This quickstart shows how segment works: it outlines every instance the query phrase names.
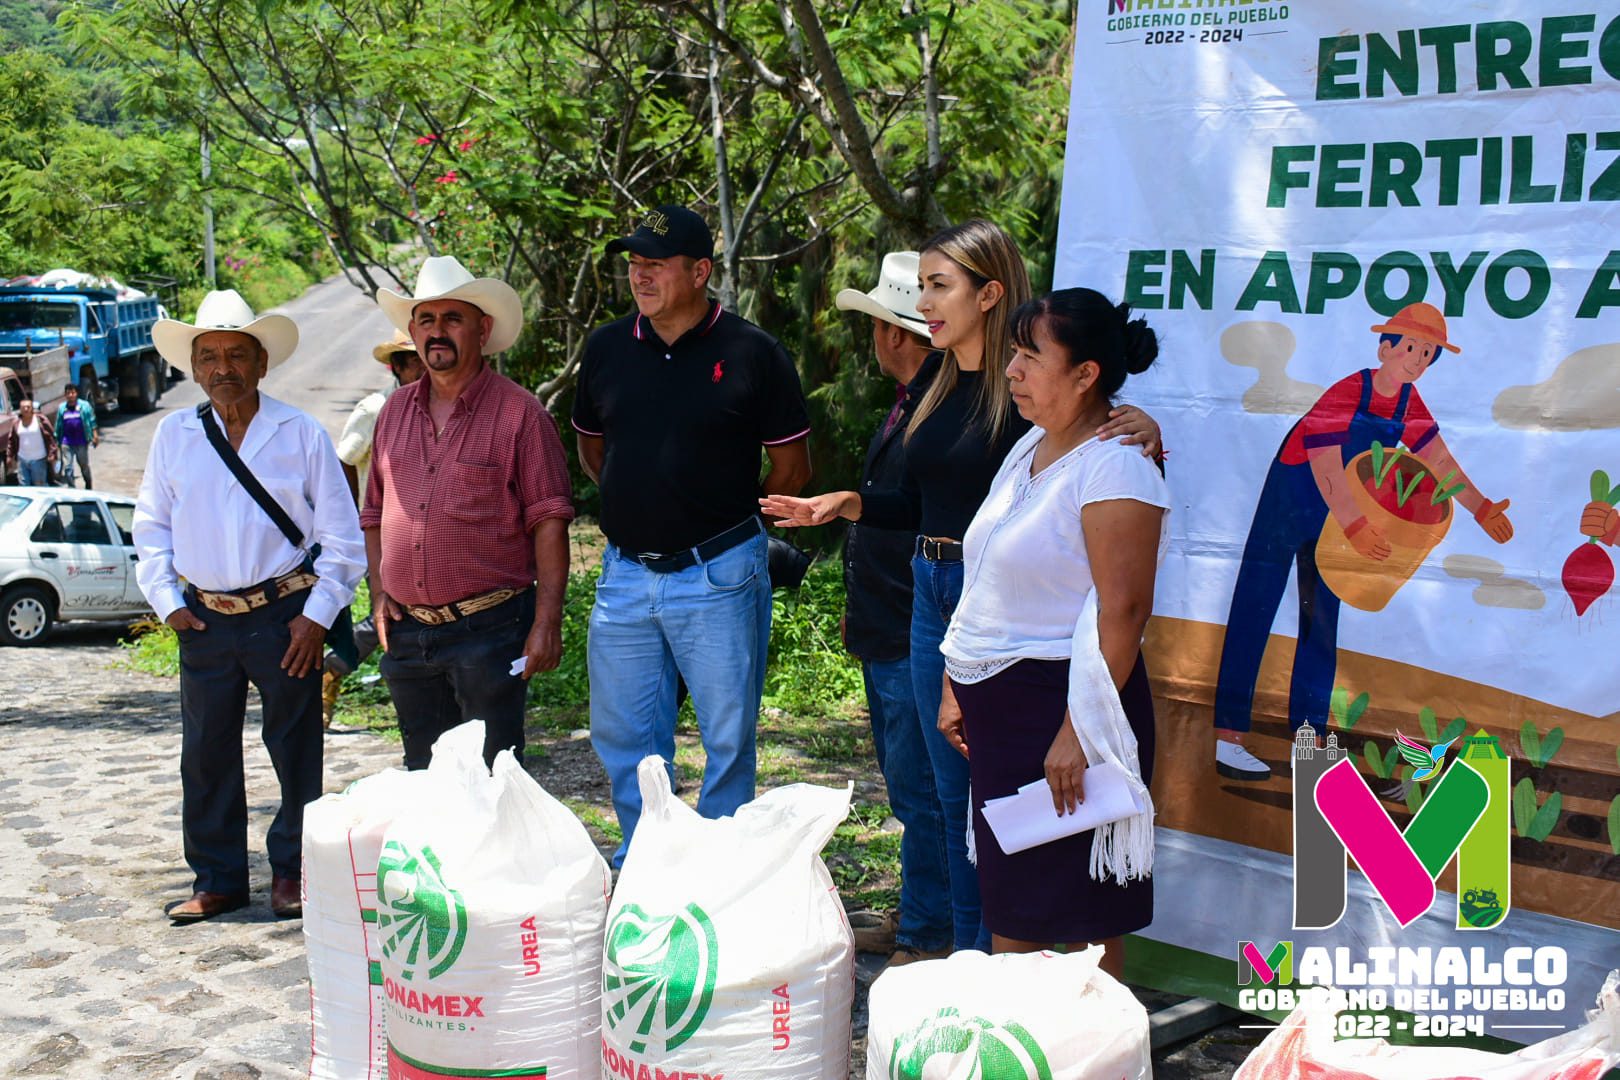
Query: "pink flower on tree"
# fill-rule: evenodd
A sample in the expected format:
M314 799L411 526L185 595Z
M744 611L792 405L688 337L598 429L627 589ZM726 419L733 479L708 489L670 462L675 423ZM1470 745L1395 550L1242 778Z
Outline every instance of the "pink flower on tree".
M422 135L416 139L417 146L428 146L438 141L438 136L434 134Z
M435 182L439 184L453 184L459 182L459 177L456 170L451 170L446 173L436 178Z

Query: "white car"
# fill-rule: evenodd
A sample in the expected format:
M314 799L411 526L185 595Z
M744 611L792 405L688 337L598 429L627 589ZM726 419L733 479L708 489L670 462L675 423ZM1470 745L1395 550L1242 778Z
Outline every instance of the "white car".
M31 645L43 640L53 622L63 620L128 621L151 611L138 587L135 572L136 553L131 532L135 506L133 498L103 492L53 487L0 487L0 644Z

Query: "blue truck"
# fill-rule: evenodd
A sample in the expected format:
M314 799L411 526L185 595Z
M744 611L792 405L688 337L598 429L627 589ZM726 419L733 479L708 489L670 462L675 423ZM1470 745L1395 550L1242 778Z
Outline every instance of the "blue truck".
M154 350L150 329L162 314L158 298L119 299L115 290L89 287L44 287L36 285L0 285L0 364L26 376L30 355L66 347L71 379L78 383L80 395L103 409L114 404L133 412L152 412L169 381L169 366ZM35 396L55 396L42 387L33 387Z

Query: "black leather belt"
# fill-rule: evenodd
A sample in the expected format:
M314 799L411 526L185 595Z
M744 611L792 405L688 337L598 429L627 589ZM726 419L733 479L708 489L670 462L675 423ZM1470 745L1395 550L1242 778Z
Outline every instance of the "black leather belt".
M929 561L946 562L959 562L964 560L963 544L950 540L943 540L925 536L918 536L917 553Z
M623 553L629 558L636 561L649 570L659 573L674 573L713 559L759 534L764 530L758 517L752 517L735 526L690 548L670 554L646 553Z

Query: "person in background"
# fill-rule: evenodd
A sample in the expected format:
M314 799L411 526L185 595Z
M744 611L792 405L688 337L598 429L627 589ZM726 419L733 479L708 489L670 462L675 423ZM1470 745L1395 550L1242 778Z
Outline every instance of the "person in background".
M910 652L914 693L944 818L955 949L988 948L989 937L981 933L977 877L968 858L967 835L969 821L967 764L937 729L945 674L939 647L963 587L962 537L1007 452L1030 427L1014 409L1004 369L1011 356L1010 313L1031 294L1027 271L1014 241L997 225L977 218L941 231L924 244L919 263L921 295L916 306L928 326L933 346L943 354L941 365L909 419L905 434L906 465L899 488L836 492L805 499L774 497L760 500L765 512L783 526L820 525L838 516L881 528L907 529L919 534L915 544ZM1157 425L1138 409L1113 410L1099 429L1099 437L1125 435L1147 455L1157 455L1160 443Z
M592 331L581 363L572 419L583 469L601 488L601 527L608 541L591 613L588 650L592 742L610 779L623 840L613 859L621 864L642 810L636 768L647 754L661 754L674 781L677 678L684 677L692 697L707 761L697 810L706 817L728 816L755 796L757 720L763 691L771 618L767 538L754 501L761 492L798 492L810 477L808 411L794 363L776 339L706 296L713 267L713 236L701 216L683 206L665 205L646 213L633 234L608 243L607 252L626 251L636 311Z
M266 838L272 876L271 909L282 918L300 916L303 807L322 794L323 741L320 725L320 666L324 632L350 602L365 565L360 529L330 439L318 420L257 390L262 377L294 352L299 334L291 320L275 314L257 318L236 291L210 292L198 309L195 326L164 318L152 328L154 345L168 363L188 367L209 400L199 409L180 409L162 418L153 437L133 520L138 585L158 617L176 631L180 652L182 816L185 858L195 874L194 894L165 909L175 922L197 922L240 908L248 902L247 810L242 745L248 685L257 687L262 704L262 735L281 788L281 804ZM301 540L296 544L270 512L274 506ZM237 468L262 489L257 496L237 477Z
M5 472L16 471L20 486L49 486L51 482L51 465L57 460L58 448L49 418L37 412L36 402L25 399L19 402L17 420L10 433L5 451Z
M388 367L394 379L394 385L363 397L353 409L339 437L336 448L348 486L358 505L366 484L372 453L373 435L377 417L384 404L396 389L415 382L423 373L424 369L414 343L404 331L396 331L393 336L373 348L372 355L376 361ZM343 678L352 672L376 650L378 641L374 618L370 613L355 625L349 641L331 640L325 660L323 679L323 727L330 728Z
M860 659L876 758L885 782L890 807L901 824L899 912L877 920L874 913L851 912L857 949L892 952L890 966L946 955L953 940L943 817L921 727L911 673L910 640L913 581L911 563L917 537L913 529L886 529L859 523L849 526L844 546L846 601L843 638L847 650ZM846 288L835 297L836 307L867 314L878 368L896 384L896 402L871 440L864 462L859 488L886 490L900 485L905 469L905 426L927 386L939 369L941 356L931 350L927 326L916 314L919 255L909 251L884 255L877 286L868 293Z
M985 822L983 806L1045 776L1056 815L1073 813L1085 797L1086 766L1105 762L1123 767L1137 796L1146 800L1155 747L1153 705L1139 646L1151 608L1170 495L1158 469L1138 453L1095 435L1128 375L1143 373L1157 357L1157 339L1145 322L1091 289L1065 289L1019 307L1012 320L1013 357L1006 371L1016 409L1033 427L1010 450L963 539L966 583L941 647L948 675L939 723L942 734L969 763L979 890L993 952L1028 952L1059 945L1105 944L1104 969L1123 979L1122 935L1152 922L1152 811L1007 855Z
M384 653L380 666L398 714L407 769L426 768L434 742L448 729L473 719L485 722L485 763L507 748L523 762L528 679L558 666L569 554L566 529L574 514L566 458L555 423L536 396L494 370L485 359L514 345L524 324L521 299L499 278L476 278L453 257L436 255L423 261L412 296L380 289L377 301L397 330L408 331L425 366L424 378L388 398L377 419L361 524L365 534L376 626Z
M93 485L89 461L89 451L92 446L99 446L100 437L94 409L90 402L80 399L77 384L69 383L64 388L65 400L58 406L55 427L59 445L60 479L64 486L72 487L75 479L75 463L83 474L85 490Z

